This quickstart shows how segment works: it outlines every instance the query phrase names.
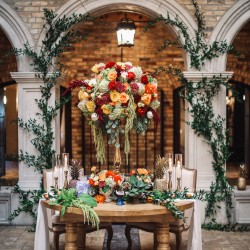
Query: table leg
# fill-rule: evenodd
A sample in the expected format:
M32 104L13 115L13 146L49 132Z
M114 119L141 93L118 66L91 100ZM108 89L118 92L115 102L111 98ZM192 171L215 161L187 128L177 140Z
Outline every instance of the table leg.
M78 250L83 250L85 249L86 239L86 224L81 223L77 223L77 244Z
M170 241L169 224L163 224L157 223L156 226L155 230L156 238L156 249L159 250L170 250L169 241Z
M77 250L77 225L74 223L67 223L66 226L66 233L65 237L66 245L65 249L68 250Z

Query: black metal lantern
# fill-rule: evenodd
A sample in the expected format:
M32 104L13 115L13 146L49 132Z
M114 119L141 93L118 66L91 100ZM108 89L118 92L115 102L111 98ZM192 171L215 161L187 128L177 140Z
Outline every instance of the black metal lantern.
M118 47L127 47L134 46L134 38L136 26L133 20L129 18L125 15L125 17L118 22L116 30L117 33Z

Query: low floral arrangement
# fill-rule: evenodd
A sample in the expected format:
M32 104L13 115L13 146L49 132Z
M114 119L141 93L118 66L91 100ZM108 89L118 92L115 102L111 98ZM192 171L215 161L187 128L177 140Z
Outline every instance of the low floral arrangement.
M128 180L131 186L129 191L127 192L127 196L132 197L132 198L135 197L142 198L142 194L143 195L152 188L152 181L153 175L150 170L148 170L144 168L139 168L134 170L133 169L130 173L130 176Z
M96 168L94 165L91 169L91 174L88 180L88 182L90 186L90 191L89 193L94 196L99 203L104 202L106 198L105 197L105 193L109 192L110 193L111 193L114 187L118 182L122 182L122 177L114 172L110 170L104 170L98 173L96 172Z
M120 148L119 137L119 133L124 133L125 137L124 151L127 157L130 151L129 137L129 133L134 127L137 133L144 133L147 129L152 120L156 126L159 122L159 117L156 111L161 103L158 100L157 85L157 81L154 76L147 72L143 72L142 68L133 66L130 62L123 63L119 62L109 62L105 64L100 63L93 66L92 70L95 74L93 79L81 81L74 81L69 84L69 89L80 87L78 95L80 101L78 105L83 114L89 121L93 133L97 151L97 160L102 163L105 159L105 151L103 138L104 134L108 134L108 143L115 145L116 148Z

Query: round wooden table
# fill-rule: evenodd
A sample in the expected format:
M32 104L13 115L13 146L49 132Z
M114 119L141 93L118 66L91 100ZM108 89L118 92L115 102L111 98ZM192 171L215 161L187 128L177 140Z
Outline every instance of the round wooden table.
M118 223L137 222L150 222L156 223L155 232L157 244L157 250L170 250L169 241L169 223L175 221L175 218L166 207L152 204L148 203L144 204L126 204L123 206L117 206L114 202L108 203L98 204L98 206L94 208L99 217L101 222L114 222ZM85 245L79 246L79 240L77 240L77 230L79 232L79 228L84 228L84 220L83 215L81 209L73 207L68 207L64 216L65 217L61 217L61 221L66 223L66 228L66 245L65 249L70 250L85 249ZM183 211L193 207L193 201L180 201L175 204L179 210ZM47 208L59 211L61 211L61 206L49 205L49 201L44 201L41 203ZM80 223L82 226L78 227ZM76 246L78 241L78 247Z

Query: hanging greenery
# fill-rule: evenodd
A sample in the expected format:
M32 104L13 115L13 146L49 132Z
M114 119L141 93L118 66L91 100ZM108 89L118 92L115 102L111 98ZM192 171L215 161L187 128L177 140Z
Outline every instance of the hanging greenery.
M170 65L168 68L161 67L156 70L156 74L163 72L177 76L183 86L180 96L186 100L189 104L188 111L192 118L189 124L192 128L197 136L202 136L205 143L209 145L213 159L212 165L215 172L215 182L211 182L210 191L206 195L207 204L206 211L206 217L213 217L216 213L216 209L219 208L218 202L224 201L226 205L226 214L228 219L228 223L230 223L232 204L232 188L228 183L225 176L225 170L224 166L230 155L229 146L229 138L227 129L224 126L225 119L219 115L215 115L213 108L213 100L218 94L222 86L229 88L228 79L221 76L214 75L211 79L203 77L197 82L187 80L179 68L175 68ZM234 50L233 46L228 45L226 41L219 42L215 41L210 45L207 45L205 41L205 26L203 13L200 13L199 7L196 1L192 0L193 5L195 9L195 16L197 23L197 28L195 31L195 37L191 38L185 25L177 16L174 20L168 13L166 19L162 16L148 22L145 27L145 31L159 22L162 22L178 29L180 35L176 40L172 41L168 39L163 44L159 51L161 51L169 46L177 46L184 49L190 57L190 64L193 69L200 70L207 60L210 61L225 53L231 53L238 55ZM182 36L184 41L183 45L179 42Z
M32 61L31 65L36 73L36 77L40 78L42 83L40 87L41 93L41 99L34 99L39 109L36 118L30 118L27 122L19 118L17 122L20 128L22 128L25 132L33 134L33 138L31 142L38 154L34 155L27 152L20 151L19 160L24 162L29 167L34 167L35 171L42 173L44 169L52 167L52 155L56 152L53 148L54 135L52 126L52 122L62 105L69 101L70 97L62 98L51 105L49 102L51 95L51 91L55 86L58 79L61 76L63 64L58 60L63 52L69 50L73 43L82 39L86 39L86 35L80 33L80 32L71 28L79 22L89 22L95 19L89 15L75 14L68 17L57 18L57 16L52 10L44 9L44 18L45 24L42 26L45 31L45 37L42 42L41 50L37 52L27 44L24 44L24 48L19 49L15 48L13 52L16 56L25 55L29 57ZM35 192L37 197L41 197L42 189L38 191L29 191L25 192L16 186L13 191L19 193L20 205L9 218L11 221L23 211L31 214L36 222L36 214L33 209L33 205L38 202L39 198L33 199Z

